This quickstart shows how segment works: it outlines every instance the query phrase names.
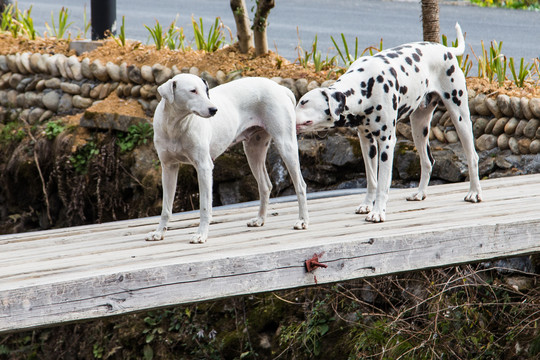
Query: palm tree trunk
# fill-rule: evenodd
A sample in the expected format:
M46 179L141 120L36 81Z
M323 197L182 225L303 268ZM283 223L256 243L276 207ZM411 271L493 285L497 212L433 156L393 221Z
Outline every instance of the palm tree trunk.
M241 53L247 53L250 47L253 47L253 33L250 27L250 21L246 9L245 0L230 0L231 11L232 10L236 25L237 32L237 36L239 43L239 49Z
M271 9L275 6L275 0L257 0L257 8L254 20L253 21L253 25L255 45L256 55L266 54L268 51L267 33L266 29L267 25L267 19Z
M431 42L439 42L440 37L439 32L440 32L439 19L439 11L438 0L421 0L422 15L423 31L423 40Z

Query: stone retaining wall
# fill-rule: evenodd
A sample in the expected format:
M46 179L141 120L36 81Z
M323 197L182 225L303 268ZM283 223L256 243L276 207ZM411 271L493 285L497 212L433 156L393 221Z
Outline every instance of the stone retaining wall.
M0 55L0 122L14 120L19 116L32 124L43 122L53 116L82 111L97 101L104 99L115 90L119 97L136 99L151 117L160 99L156 88L173 76L180 73L192 73L206 79L211 87L242 77L239 72L227 74L219 70L214 76L205 71L201 72L196 67L179 69L175 66L168 68L160 64L137 66L124 63L118 65L111 62L103 64L98 60L91 61L87 57L80 61L75 55L68 57L61 54L17 53L19 54ZM502 150L509 149L516 154L540 153L540 98L527 99L502 95L491 97L469 91L469 101L477 150L483 151L498 147ZM443 109L438 109L434 115L430 137L444 143L453 143L458 141L457 134L447 112ZM329 80L320 84L316 81L309 81L305 79L271 78L276 82L292 90L297 99L313 88L330 86L334 80ZM397 130L399 135L412 140L410 126L406 121L399 124Z

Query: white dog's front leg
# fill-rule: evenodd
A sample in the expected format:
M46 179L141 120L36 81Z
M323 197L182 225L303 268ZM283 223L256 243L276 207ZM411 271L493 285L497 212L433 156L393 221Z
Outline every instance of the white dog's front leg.
M200 206L200 224L197 233L193 235L190 241L192 243L202 243L206 242L208 236L209 226L212 215L212 173L213 165L210 159L204 163L197 166L197 173L199 186Z
M156 241L163 240L172 211L178 175L179 165L177 164L167 165L162 162L162 176L163 198L162 211L160 221L156 230L147 234L145 241Z

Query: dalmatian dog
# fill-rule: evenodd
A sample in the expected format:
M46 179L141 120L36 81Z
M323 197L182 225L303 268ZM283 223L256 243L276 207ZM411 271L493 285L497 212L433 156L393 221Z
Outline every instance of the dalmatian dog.
M346 72L331 87L311 90L301 98L296 108L297 132L314 131L336 127L353 127L357 129L366 170L367 182L367 194L355 212L359 214L367 214L366 221L385 222L386 205L391 181L393 157L396 140L396 122L409 116L414 140L421 161L421 178L418 191L406 199L417 201L425 199L433 162L428 142L428 137L432 115L438 103L442 102L449 112L467 157L470 182L470 189L464 200L475 203L482 200L478 171L478 155L475 151L465 78L456 58L464 52L465 44L460 25L456 24L458 46L454 48L435 43L421 42L402 45L379 53L373 56L363 57L354 62Z
M200 197L200 226L191 239L191 243L203 243L207 240L212 211L212 173L214 160L231 145L241 141L250 167L257 181L260 198L260 205L257 217L248 222L249 227L261 227L265 222L272 185L265 164L266 154L272 139L284 162L291 177L297 194L299 206L299 219L294 225L294 229L306 229L309 222L306 197L306 186L301 174L299 161L295 127L295 97L290 90L268 79L262 78L245 78L222 85L209 90L207 83L199 77L189 74L179 74L157 88L162 98L156 109L154 116L154 142L162 167L163 201L161 217L157 229L146 236L146 240L153 241L162 240L169 220L171 216L180 162L191 164L196 168L198 178Z

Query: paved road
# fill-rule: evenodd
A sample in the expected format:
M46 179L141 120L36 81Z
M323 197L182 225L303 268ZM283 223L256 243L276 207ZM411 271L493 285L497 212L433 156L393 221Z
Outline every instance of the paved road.
M419 0L392 1L376 0L288 0L278 1L269 18L269 47L292 61L297 58L298 28L303 48L309 49L316 33L318 34L319 46L324 56L328 51L332 56L336 53L331 48L330 36L338 37L340 33L344 33L350 45L358 35L360 49L377 44L382 37L385 49L406 42L422 40ZM480 8L468 5L463 1L449 1L440 5L441 32L448 35L451 40L455 39L454 25L457 20L466 34L466 42L473 46L475 52L479 54L481 39L487 44L492 40L503 41L503 52L508 56L519 58L524 57L527 61L540 56L540 12L535 12L490 8ZM117 0L117 18L126 17L126 34L130 38L148 42L148 33L143 24L153 26L156 18L162 25L167 26L179 13L177 25L183 27L188 38L192 40L191 15L203 18L204 23L210 26L217 15L235 32L235 26L228 0L170 0L158 1L136 0ZM57 13L61 6L69 7L73 28L82 28L83 5L91 6L89 0L42 0L38 2L19 0L19 8L25 9L35 2L32 12L36 24L41 34L45 30L44 21L50 22L50 11ZM255 2L248 0L248 7Z

